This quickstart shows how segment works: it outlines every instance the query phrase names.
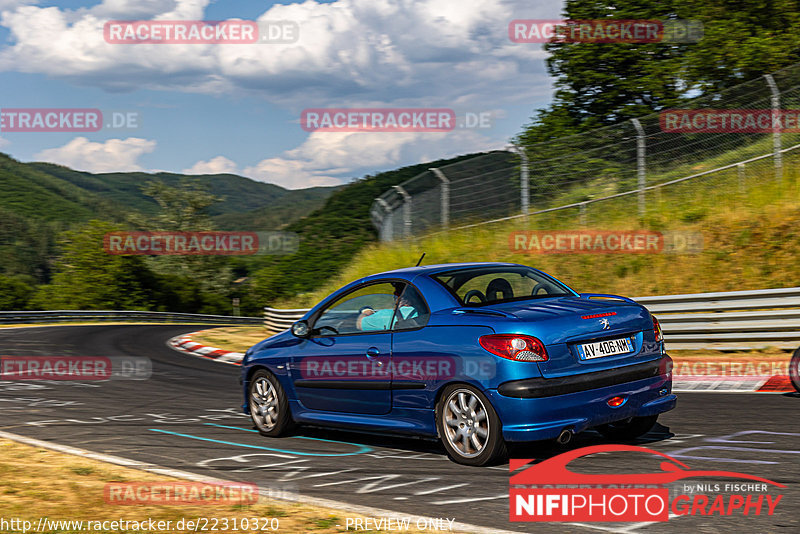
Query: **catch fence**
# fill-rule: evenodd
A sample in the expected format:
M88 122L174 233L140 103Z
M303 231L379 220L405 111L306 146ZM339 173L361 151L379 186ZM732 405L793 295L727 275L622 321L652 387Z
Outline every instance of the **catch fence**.
M442 231L523 218L543 225L563 223L563 218L586 226L600 220L607 221L609 212L635 213L642 223L680 207L679 218L689 223L712 207L726 206L736 209L749 205L767 205L784 194L797 194L797 166L800 143L798 118L800 107L800 64L713 94L687 101L679 107L576 135L490 153L442 167L430 169L390 189L375 200L371 209L372 220L383 242ZM767 118L769 122L747 129L747 122L709 132L710 126L699 119L731 120L730 116Z

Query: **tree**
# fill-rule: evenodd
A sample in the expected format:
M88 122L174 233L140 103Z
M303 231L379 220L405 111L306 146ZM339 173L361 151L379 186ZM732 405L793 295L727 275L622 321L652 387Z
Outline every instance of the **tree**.
M684 76L690 88L705 93L714 92L786 67L800 61L800 3L796 0L708 0L700 4L687 0L680 0L677 4L681 13L688 18L699 18L704 23L704 37L697 44L688 48L683 59Z
M209 208L224 199L212 194L207 186L198 181L186 178L181 180L178 186L171 186L158 179L148 182L141 188L145 194L152 197L162 209L154 218L135 217L130 220L140 229L150 231L193 232L214 230L214 225L209 214ZM149 257L146 262L153 271L163 276L178 275L195 281L198 290L215 294L218 298L207 297L206 299L218 303L227 300L233 278L232 270L227 258L219 256L202 256L198 255L180 256L165 255ZM216 313L229 310L227 305L221 311L215 303Z
M223 199L212 194L208 186L198 181L187 178L182 178L178 186L169 186L161 180L152 180L146 183L142 188L143 193L153 198L162 210L152 219L139 219L132 219L151 230L174 231L207 231L215 229L208 212L209 207Z
M147 267L141 257L111 255L104 250L103 239L106 233L122 230L115 224L93 220L80 229L65 232L59 241L63 253L56 263L56 271L51 284L39 287L31 302L32 307L42 309L85 309L148 310L154 307L156 300L153 296L158 292L158 279Z
M26 309L28 301L33 293L33 287L22 279L25 277L0 275L0 310L22 310Z
M556 91L551 106L536 111L517 141L528 144L589 130L679 105L689 97L715 92L800 61L800 2L785 0L712 0L700 3L692 0L567 0L562 18L570 20L620 19L673 20L699 20L704 26L704 36L697 43L632 43L551 42L544 45L550 56L547 61L547 72L555 78Z

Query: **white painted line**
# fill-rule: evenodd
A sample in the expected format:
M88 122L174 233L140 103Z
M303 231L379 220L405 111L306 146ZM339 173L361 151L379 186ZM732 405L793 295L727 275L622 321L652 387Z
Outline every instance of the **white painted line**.
M245 355L241 353L230 353L220 356L217 360L224 363L237 363L242 361Z
M135 469L186 480L216 484L225 483L230 481L189 472L167 468L153 464L133 460L40 440L2 431L0 431L0 438L6 439L37 447ZM275 501L281 501L299 503L320 507L348 511L370 517L385 517L395 519L407 518L413 521L435 521L432 517L413 515L366 506L356 505L338 501L305 496L298 493L280 492L287 498L279 499L272 495L269 488L259 487L259 494ZM513 531L483 527L466 523L454 522L453 526L454 530L479 534L519 534L519 531ZM586 525L577 524L586 528L592 528Z

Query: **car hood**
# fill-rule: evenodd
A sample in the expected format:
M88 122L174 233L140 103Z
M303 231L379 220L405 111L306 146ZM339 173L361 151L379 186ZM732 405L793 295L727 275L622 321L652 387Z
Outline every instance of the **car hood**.
M266 349L273 348L292 346L299 344L301 340L293 335L288 329L267 338L257 343L248 349L247 353L251 354L262 351Z

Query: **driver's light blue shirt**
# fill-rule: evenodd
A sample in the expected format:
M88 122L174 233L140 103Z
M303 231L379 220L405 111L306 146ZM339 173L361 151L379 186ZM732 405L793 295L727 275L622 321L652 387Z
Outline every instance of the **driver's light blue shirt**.
M389 330L393 314L393 309L376 310L372 315L364 316L361 320L361 331L368 331ZM417 316L419 312L412 306L403 306L398 309L398 320L405 320Z

